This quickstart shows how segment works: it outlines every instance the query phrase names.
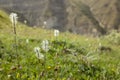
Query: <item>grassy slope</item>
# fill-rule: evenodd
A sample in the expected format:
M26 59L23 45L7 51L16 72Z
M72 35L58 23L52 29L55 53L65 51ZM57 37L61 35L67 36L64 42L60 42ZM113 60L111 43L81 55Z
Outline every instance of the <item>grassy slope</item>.
M37 58L35 57L34 50L33 52L34 47L42 45L41 44L42 40L47 39L50 41L50 45L54 45L50 46L50 50L47 54L46 68L48 72L46 73L48 77L53 79L54 77L58 78L58 80L66 79L70 78L71 80L82 79L96 79L100 80L107 79L113 79L111 80L117 79L115 80L120 79L119 75L120 73L120 61L119 63L120 57L120 46L108 41L109 41L109 38L103 38L105 37L99 38L93 38L89 37L89 38L68 33L61 33L58 39L58 41L56 41L53 35L53 30L46 30L38 28L33 28L27 27L27 26L20 23L17 26L17 34L18 50L17 55L18 53L19 57L16 57L16 55L14 45L14 38L13 29L10 22L7 14L2 11L0 11L0 79L6 80L10 79L11 80L18 78L17 80L21 79L19 78L34 80L38 78L40 73L45 68L40 64L44 61L39 62ZM98 48L100 43L107 48L107 47L111 49L110 51L106 49L102 51ZM92 61L92 59L88 59L90 58L84 55L90 53L90 57L94 56L94 55L97 56L97 60ZM56 74L57 73L53 71L57 68L58 68L58 72L57 77L53 74L55 73ZM72 55L72 53L78 53L77 57ZM26 39L30 40L29 44L26 44ZM58 53L59 57L56 58L54 54ZM65 43L64 49L62 45L59 45ZM20 66L17 65L17 62L19 62ZM56 63L59 62L59 64L53 64ZM19 70L19 67L23 68ZM11 74L11 77L7 76ZM68 51L65 50L67 47ZM54 42L58 42L59 43L54 43ZM43 54L45 54L44 51ZM16 68L15 69L15 70L12 69Z

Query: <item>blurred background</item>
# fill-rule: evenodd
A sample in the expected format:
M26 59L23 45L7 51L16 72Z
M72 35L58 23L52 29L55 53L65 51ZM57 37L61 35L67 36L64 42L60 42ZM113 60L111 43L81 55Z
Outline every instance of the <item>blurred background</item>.
M43 27L49 29L58 29L61 31L68 31L77 34L81 34L92 35L97 36L102 34L103 35L107 33L111 32L111 30L115 30L119 31L120 29L120 17L119 13L120 9L120 0L0 0L0 8L5 10L7 13L15 12L17 13L19 17L19 21L20 21L32 27ZM46 24L43 23L46 22Z

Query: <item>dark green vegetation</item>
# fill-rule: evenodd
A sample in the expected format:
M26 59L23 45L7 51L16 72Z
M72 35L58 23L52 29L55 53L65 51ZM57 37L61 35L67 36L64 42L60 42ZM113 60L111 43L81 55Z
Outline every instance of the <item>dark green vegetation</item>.
M106 36L101 37L99 38L95 38L80 36L68 33L60 33L60 36L56 39L53 35L53 30L45 30L38 28L30 28L25 25L18 23L17 28L17 52L16 54L15 47L14 36L13 32L13 28L7 14L2 11L0 11L0 80L39 80L37 79L44 80L95 80L119 80L120 78L120 49L120 34L116 32L114 32ZM40 60L35 56L34 47L38 46L41 48L41 42L47 39L49 42L49 46L50 48L48 52L45 52L41 49L40 52L44 55L46 55L46 63L44 63L44 60ZM26 39L29 39L29 43L26 43Z

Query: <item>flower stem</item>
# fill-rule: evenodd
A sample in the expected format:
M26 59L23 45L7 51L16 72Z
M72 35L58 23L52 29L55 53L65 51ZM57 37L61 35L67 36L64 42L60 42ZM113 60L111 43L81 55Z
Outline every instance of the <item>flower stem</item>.
M18 62L19 59L18 59L17 46L17 35L16 28L15 17L13 17L14 22L13 24L14 32L13 30L14 34L15 47L15 52L17 56L17 64L19 64L19 60Z

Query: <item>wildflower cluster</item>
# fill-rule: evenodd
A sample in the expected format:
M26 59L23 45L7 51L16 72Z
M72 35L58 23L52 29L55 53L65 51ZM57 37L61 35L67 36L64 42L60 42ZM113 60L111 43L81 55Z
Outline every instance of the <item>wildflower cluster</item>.
M18 18L16 13L11 13L10 15L10 19L13 25L16 25L17 24L17 20Z
M34 50L35 54L36 52L36 57L39 59L44 59L44 55L41 53L40 52L40 48L39 47L35 47Z

